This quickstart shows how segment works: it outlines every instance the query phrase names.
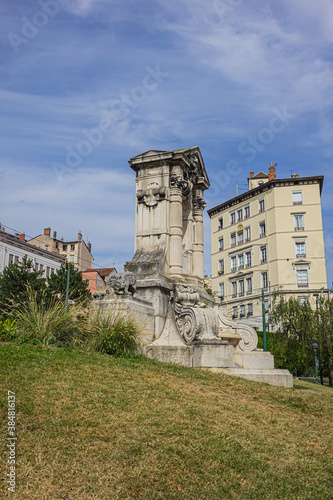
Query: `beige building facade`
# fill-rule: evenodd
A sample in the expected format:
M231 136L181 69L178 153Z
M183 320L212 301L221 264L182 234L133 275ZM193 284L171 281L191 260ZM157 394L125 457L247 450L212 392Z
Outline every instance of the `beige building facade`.
M67 261L74 264L75 267L80 271L93 267L93 257L91 253L91 243L86 244L82 238L82 234L78 232L78 236L77 240L69 241L64 241L63 238L59 239L58 240L56 231L53 232L53 237L51 237L51 228L45 228L43 233L28 241L30 244L42 249L61 255L65 256Z
M264 290L265 311L269 311L273 292L278 290L287 295L297 297L301 302L308 299L315 304L317 298L313 294L321 294L327 292L327 284L321 206L321 195L323 184L323 176L301 177L295 174L285 179L275 179L275 167L272 162L268 175L262 172L255 175L252 171L248 180L249 190L207 211L211 219L212 257L212 288L227 306L228 317L245 320L260 327L262 315L262 290Z

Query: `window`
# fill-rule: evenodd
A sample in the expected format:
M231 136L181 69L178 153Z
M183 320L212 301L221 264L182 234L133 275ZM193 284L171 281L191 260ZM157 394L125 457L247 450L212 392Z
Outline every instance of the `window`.
M245 206L244 209L244 218L246 219L250 217L250 206L248 205L249 206Z
M75 251L75 244L72 244L71 247L71 251Z
M86 284L89 285L90 280L88 279L86 279Z
M306 257L306 255L305 242L295 242L296 258L299 258Z
M237 218L238 222L243 220L243 209L239 209L237 212Z
M302 214L298 215L294 215L294 230L297 231L304 231L304 215Z
M63 251L67 251L67 245L64 244L63 247Z
M259 232L260 238L265 237L266 235L265 226L265 222L263 222L259 224Z
M70 255L69 260L70 263L74 263L74 255Z
M245 305L241 305L240 308L240 317L244 317L245 315Z
M268 287L268 273L266 272L264 273L262 273L262 288L267 289Z
M54 268L51 268L51 274L54 274L55 271Z
M11 253L9 256L9 264L13 263L14 259L14 257Z
M244 280L240 280L239 283L239 295L240 297L244 296Z
M259 212L261 213L265 211L265 203L264 199L260 200L259 201Z
M252 255L251 251L247 251L249 252L246 252L245 257L246 255L246 267L251 267L252 263Z
M59 244L57 241L55 244L55 248L58 249L59 249Z
M236 256L232 256L234 257L231 257L231 272L235 272L237 268Z
M298 301L300 305L302 305L307 302L308 302L308 298L306 297L300 297L302 296L298 297Z
M238 267L239 269L243 269L244 267L244 256L243 254L239 254L238 257Z
M38 263L35 263L35 271L38 272L39 268L39 267Z
M238 310L237 306L234 306L233 309L233 319L234 319L238 317Z
M247 307L248 309L247 315L249 316L252 316L253 314L253 305L251 302L250 305L249 303Z
M248 227L246 228L245 229L245 241L247 242L251 240L251 229L252 228Z
M17 256L15 256L15 264L19 264L19 257Z
M218 274L220 275L224 274L224 259L223 259L219 261L219 267Z
M262 246L261 248L260 246L260 262L261 264L267 262L267 253L266 246Z
M232 233L231 236L231 247L237 246L236 245L236 233Z
M224 300L224 283L219 283L219 293L221 300Z
M241 243L242 245L244 241L243 236L243 231L241 230L242 231L238 231L238 242L239 246Z
M307 270L297 270L297 285L300 287L307 287L308 285L308 275Z
M40 264L39 268L40 266L40 269L38 270L43 271L43 264Z
M232 291L232 296L233 298L237 297L237 282L233 282L231 283Z
M252 277L248 278L246 280L247 291L247 295L251 294L252 292Z
M50 267L47 267L46 270L46 276L49 277L50 275Z
M219 238L219 251L222 251L224 248L224 238L222 237L223 238Z
M236 216L235 212L231 212L233 213L230 213L230 224L234 224L236 221Z
M218 219L218 230L224 229L223 228L223 217L222 217Z
M296 192L292 192L292 201L294 205L298 205L302 204L302 191L294 191Z

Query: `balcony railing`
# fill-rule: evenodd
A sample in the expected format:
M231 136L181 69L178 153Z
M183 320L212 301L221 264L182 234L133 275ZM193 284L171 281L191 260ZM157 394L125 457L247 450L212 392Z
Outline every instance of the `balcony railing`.
M302 226L298 227L294 227L294 231L304 231L304 227Z
M254 292L252 290L248 290L246 293L248 295L250 295Z
M232 293L232 298L237 298L237 293L233 294Z
M243 238L242 240L240 240L238 241L238 245L242 245L244 242Z
M308 283L299 283L296 285L300 288L307 288L309 286Z
M231 270L231 272L236 272L237 268L238 267L232 267Z
M297 255L296 253L296 258L302 258L306 257L306 253L298 253Z
M261 213L265 212L265 208L264 207L260 207L259 209L259 213Z
M302 201L293 201L293 205L302 205Z
M263 264L267 262L267 258L264 258L260 260L260 264Z
M260 233L260 238L262 238L266 236L266 233L264 232L262 233Z
M236 242L231 242L231 247L235 247L236 246Z
M248 268L252 266L252 263L250 262L246 264L246 268Z
M243 297L244 296L244 292L239 292L239 297Z
M245 237L245 242L247 242L251 241L251 237L247 237L246 239Z
M218 273L218 275L223 275L224 274L224 270L219 270Z
M239 264L238 269L244 269L244 264Z

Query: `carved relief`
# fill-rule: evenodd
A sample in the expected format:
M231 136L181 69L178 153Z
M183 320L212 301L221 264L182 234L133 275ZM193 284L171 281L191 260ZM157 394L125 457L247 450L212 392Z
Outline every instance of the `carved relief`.
M218 336L218 318L214 310L210 308L206 308L205 304L200 304L200 297L198 291L195 286L191 285L175 284L173 290L173 302L176 321L179 333L186 343L190 343L194 341L216 340Z
M219 329L220 333L232 331L240 335L241 335L242 339L239 343L237 349L240 349L242 351L253 351L257 349L258 339L257 333L251 326L241 323L227 319L226 314L226 308L220 307L219 310Z
M137 198L138 204L140 204L144 203L147 207L151 207L155 206L166 197L166 188L164 187L149 187L145 190L138 190L137 193Z
M112 290L117 295L134 295L136 291L136 278L134 274L130 272L125 272L120 274L114 274L110 276L106 283L106 293L110 293Z

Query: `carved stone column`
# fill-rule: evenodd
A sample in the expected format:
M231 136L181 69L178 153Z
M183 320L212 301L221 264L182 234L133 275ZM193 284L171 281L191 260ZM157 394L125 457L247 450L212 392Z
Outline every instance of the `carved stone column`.
M204 278L204 245L203 222L203 211L206 206L202 193L195 195L193 202L194 229L193 257L193 274L199 277L202 281Z
M172 174L170 180L170 275L176 277L181 277L182 273L182 246L183 236L182 203L183 205L182 197L182 193L184 189L184 180L180 174Z

